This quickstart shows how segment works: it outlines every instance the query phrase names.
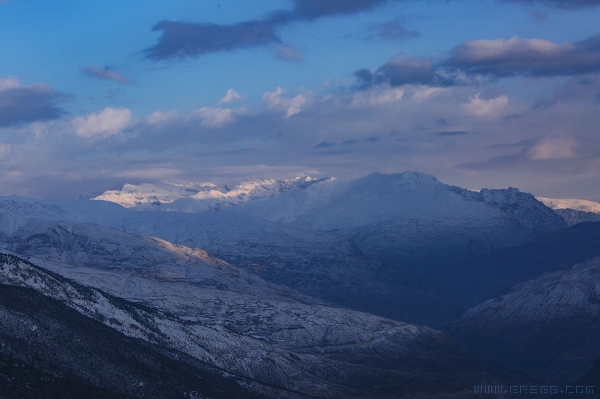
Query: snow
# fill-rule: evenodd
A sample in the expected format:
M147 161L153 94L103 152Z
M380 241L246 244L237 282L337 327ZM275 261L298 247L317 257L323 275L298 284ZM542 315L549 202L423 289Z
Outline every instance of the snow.
M599 256L565 270L546 274L537 279L517 285L508 293L500 297L489 300L469 310L461 319L461 323L473 323L479 325L487 325L506 324L523 321L532 322L538 322L584 315L595 317L600 317L600 258Z
M561 209L571 209L584 212L599 213L600 215L600 203L598 203L586 200L576 199L555 199L549 198L537 197L537 199L544 203L544 204L552 209L560 210Z
M213 209L221 209L257 198L275 196L290 190L301 189L325 179L314 179L308 176L304 176L291 179L276 180L268 179L245 181L232 186L228 185L218 186L212 183L187 183L165 182L134 184L125 184L121 190L109 190L97 196L92 200L98 200L114 202L126 208L133 208L141 210L161 210L191 212L203 212Z
M200 250L174 245L165 241L86 224L31 219L7 241L10 248L26 252L31 263L20 261L14 262L0 256L0 283L31 288L64 303L83 314L101 321L124 334L175 349L234 374L269 384L300 390L321 386L326 393L329 389L326 376L363 366L328 360L335 354L357 357L364 356L371 362L378 353L401 357L422 357L439 350L453 350L454 346L443 333L428 328L385 319L364 313L331 307L283 287L275 286L215 258ZM129 301L129 305L114 300L113 296ZM290 349L297 354L295 359L289 356ZM360 374L371 373L366 367Z

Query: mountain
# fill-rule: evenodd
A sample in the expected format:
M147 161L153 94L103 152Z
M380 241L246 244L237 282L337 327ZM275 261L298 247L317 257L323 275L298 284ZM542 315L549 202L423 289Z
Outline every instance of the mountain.
M452 298L453 302L456 306L453 319L458 317L468 309L486 300L491 299L506 293L515 285L540 277L545 273L563 270L596 256L600 256L600 223L582 223L543 236L521 245L506 248L473 257L456 265L450 267L445 271L437 275L439 292L448 298Z
M418 396L435 392L458 393L471 391L467 387L483 379L487 381L514 380L517 376L493 365L483 358L465 351L451 342L445 334L428 328L389 320L363 313L331 307L287 288L273 285L215 258L200 250L171 244L162 240L88 224L23 218L6 225L14 230L4 230L5 248L30 256L30 262L8 255L0 271L0 283L32 289L112 328L120 333L172 351L180 352L213 369L222 370L221 377L229 376L236 385L262 397L399 397L411 393Z
M554 199L538 197L539 200L552 209L558 214L564 218L568 226L571 226L583 222L600 222L600 204L592 201L573 199Z
M212 183L187 183L165 182L134 184L125 184L121 190L109 190L90 199L114 202L126 208L132 208L142 210L156 210L190 212L202 212L221 209L257 198L275 196L287 191L297 191L312 185L329 179L314 179L308 176L291 179L276 180L270 179L263 179L252 181L245 181L236 185L228 185L218 186Z
M471 191L441 183L433 176L415 172L386 175L376 173L354 181L297 179L287 182L294 184L272 196L262 196L220 209L198 213L138 211L104 201L47 201L0 199L0 205L7 203L2 212L17 216L37 215L50 220L65 220L96 224L160 238L173 243L202 249L230 263L252 272L264 279L340 305L390 318L432 325L453 311L452 301L441 295L432 278L472 256L519 244L564 227L564 220L531 196L516 189ZM175 202L154 207L162 209ZM183 198L182 201L199 201L193 198Z
M36 289L0 284L0 382L2 398L38 399L91 398L105 399L146 398L184 398L195 392L195 397L230 398L259 398L240 384L243 380L226 376L219 370L182 353L122 333L91 317L86 316L63 303L42 294ZM17 265L25 265L24 261L13 256L3 256L2 272L6 272L6 263L10 264L12 272L28 270ZM79 287L82 292L92 293L92 291Z
M461 258L525 242L542 234L564 228L564 222L549 209L539 202L531 195L512 188L504 190L483 190L479 193L441 183L433 176L415 172L406 172L401 174L385 175L376 173L351 182L338 192L333 202L298 217L293 224L319 231L332 232L349 240L366 256L383 261L414 274L428 273L433 269L440 269L447 258ZM274 203L264 201L271 207L275 208ZM272 201L280 201L281 196Z
M555 385L572 382L576 377L583 375L600 355L600 257L596 257L564 270L546 274L536 279L518 285L505 295L487 301L471 309L448 328L450 335L458 341L471 349L495 358L506 366L532 373Z

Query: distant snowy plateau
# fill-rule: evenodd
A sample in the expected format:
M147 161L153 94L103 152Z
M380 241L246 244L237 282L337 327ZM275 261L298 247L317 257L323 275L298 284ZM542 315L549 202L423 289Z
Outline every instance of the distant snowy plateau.
M538 198L514 188L471 191L439 182L434 176L416 172L388 175L376 173L349 182L333 178L247 181L237 185L158 183L126 184L122 189L83 195L76 199L51 201L14 197L0 197L0 285L0 385L6 364L35 365L40 378L49 380L60 398L65 386L78 386L101 397L294 398L469 397L473 385L484 383L527 383L522 371L541 382L547 375L567 382L582 376L600 356L600 342L586 334L587 352L562 323L568 319L580 328L599 328L600 234L600 204L587 201ZM527 340L514 331L525 328L535 334L540 320L561 332L562 353L519 364L517 352L497 349ZM556 343L548 336L529 347L534 357ZM498 326L503 333L484 342L473 337ZM85 371L85 359L113 366L99 367L97 376ZM82 344L89 335L99 337L95 346ZM7 387L15 388L22 375L15 375ZM569 363L566 353L585 353ZM102 350L113 345L121 358ZM30 386L30 397L36 397L35 384Z

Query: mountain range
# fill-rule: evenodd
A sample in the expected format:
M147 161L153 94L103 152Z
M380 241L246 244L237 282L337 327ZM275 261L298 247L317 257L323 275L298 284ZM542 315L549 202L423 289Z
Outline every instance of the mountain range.
M21 366L6 375L5 381L21 381L34 369L29 397L37 397L42 382L47 380L58 398L70 384L99 397L171 397L166 392L176 386L181 397L404 397L470 397L472 385L569 381L594 378L592 366L600 352L584 348L597 346L596 278L600 247L600 223L584 222L587 214L596 215L600 205L587 201L539 199L516 188L469 190L439 182L434 176L416 172L388 175L376 173L355 180L299 178L284 180L261 179L233 185L162 183L127 184L122 189L82 195L77 199L53 201L15 197L0 197L0 246L2 250L0 315L5 321L1 330L0 371L12 362ZM61 334L72 329L77 332L65 339L73 350L58 354ZM110 342L126 342L118 356L101 351ZM90 364L107 364L93 375L80 365L83 358ZM80 346L96 335L104 337L104 344ZM161 364L172 364L160 384ZM16 320L29 320L27 333ZM27 349L27 339L34 339L33 349Z

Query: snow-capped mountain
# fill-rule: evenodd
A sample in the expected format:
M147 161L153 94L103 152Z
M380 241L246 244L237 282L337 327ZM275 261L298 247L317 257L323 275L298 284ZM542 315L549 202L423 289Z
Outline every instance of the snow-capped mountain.
M535 372L549 380L569 382L582 375L600 355L600 257L596 257L584 262L573 266L565 270L546 274L536 279L518 285L505 295L487 301L471 309L448 329L453 337L470 348L498 359L505 365L531 372Z
M487 252L499 248L519 244L539 235L565 227L563 220L531 195L512 188L504 190L482 190L478 193L441 183L434 176L416 172L405 173L388 175L375 173L350 182L326 182L314 185L298 193L285 193L273 198L248 202L236 208L236 211L274 221L280 221L307 229L325 232L332 232L351 241L363 253L375 259L395 264L410 272L426 271L445 257Z
M600 203L598 203L586 200L572 199L553 199L549 198L537 197L537 199L544 203L544 204L552 209L558 210L561 209L571 209L584 212L599 213L600 215Z
M600 221L600 204L595 202L585 200L573 199L554 199L538 197L539 200L564 218L568 226L571 226L583 222L596 222Z
M270 179L265 179L245 181L236 185L228 185L218 186L212 183L188 183L164 182L133 184L125 184L121 190L109 190L91 199L113 202L127 208L133 208L141 210L160 210L190 212L201 212L221 209L257 198L275 196L287 191L298 191L311 185L330 179L314 179L308 176L291 179L276 180Z
M258 197L218 211L196 213L136 211L105 201L45 201L23 200L21 205L10 208L10 215L28 216L33 209L47 219L92 223L144 235L155 236L173 243L202 249L237 266L250 270L268 281L289 286L306 294L355 309L401 320L428 324L445 313L448 300L439 296L433 287L438 283L422 279L427 275L435 277L443 269L474 255L521 243L565 226L562 219L530 195L516 190L484 190L478 193L441 183L434 176L413 172L392 175L374 174L353 181L331 180L300 182L274 196ZM55 214L44 215L49 206L57 208ZM197 201L191 197L179 201ZM13 229L19 223L12 219ZM12 199L0 199L0 204Z
M29 262L6 256L0 267L0 283L29 288L63 303L82 314L99 321L123 334L182 353L220 370L242 382L255 380L255 386L246 387L267 397L275 396L266 386L277 392L288 391L287 397L302 395L310 397L375 397L384 392L391 397L399 397L412 390L417 393L441 387L450 391L461 392L461 383L469 384L481 377L481 369L504 376L512 376L486 363L485 359L466 353L454 345L443 333L424 327L384 319L364 313L330 307L287 288L273 285L215 258L200 250L179 246L160 240L88 224L31 219L22 219L12 231L4 231L6 248L28 255ZM438 369L431 369L430 363L414 359L439 359ZM447 381L447 373L451 370L455 384ZM489 374L485 377L497 380L497 376Z

